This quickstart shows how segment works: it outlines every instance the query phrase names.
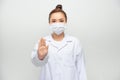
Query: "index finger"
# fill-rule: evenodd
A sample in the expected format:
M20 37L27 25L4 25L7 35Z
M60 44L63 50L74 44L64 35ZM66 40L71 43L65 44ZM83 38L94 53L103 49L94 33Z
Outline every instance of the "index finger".
M42 38L40 38L39 45L39 47L43 45L41 44L42 42Z
M42 38L42 46L46 46L46 43L44 38Z
M42 38L41 37L39 45L41 46L45 46L46 45L45 40L46 39Z

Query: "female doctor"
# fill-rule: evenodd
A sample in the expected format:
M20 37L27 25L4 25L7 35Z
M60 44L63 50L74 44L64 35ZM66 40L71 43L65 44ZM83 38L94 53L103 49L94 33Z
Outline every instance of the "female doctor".
M41 71L40 80L86 80L86 73L84 61L84 55L81 47L79 43L78 39L74 38L76 37L69 36L64 33L65 28L66 30L67 17L66 13L62 10L62 5L57 5L56 8L51 11L49 15L49 26L52 32L49 36L44 37L39 40L34 48L34 50L32 52L32 61L34 65L39 66L41 67Z

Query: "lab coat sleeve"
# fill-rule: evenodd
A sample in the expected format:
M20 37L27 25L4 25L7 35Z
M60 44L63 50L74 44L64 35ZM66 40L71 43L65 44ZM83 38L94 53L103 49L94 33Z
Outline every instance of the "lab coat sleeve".
M35 46L32 52L31 59L32 63L36 66L41 66L45 65L48 61L48 55L46 55L46 57L42 60L41 61L38 57L38 52L37 54L38 49L38 45L39 41L38 42Z
M79 79L80 80L87 80L86 72L85 65L84 55L82 47L80 47L80 44L78 40L77 40L75 48L76 60L76 68L78 73Z

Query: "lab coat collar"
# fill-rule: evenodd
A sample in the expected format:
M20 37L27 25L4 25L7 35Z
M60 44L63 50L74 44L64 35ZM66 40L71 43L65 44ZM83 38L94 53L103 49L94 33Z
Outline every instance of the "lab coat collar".
M66 46L69 45L67 44L72 42L72 39L67 35L65 35L62 41L62 44L58 47L54 42L54 38L53 40L52 35L49 35L46 39L47 41L55 47L60 50Z

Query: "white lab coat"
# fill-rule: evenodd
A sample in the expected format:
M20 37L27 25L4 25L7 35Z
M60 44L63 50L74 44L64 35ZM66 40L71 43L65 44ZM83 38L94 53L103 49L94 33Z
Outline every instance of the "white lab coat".
M41 67L41 71L40 80L87 80L86 77L86 73L84 61L84 56L83 51L79 43L78 39L77 39L74 37L66 35L62 41L60 42L58 42L54 40L53 39L51 35L44 37L46 40L46 44L49 45L48 52L47 56L42 60L40 60L38 59L38 55L37 53L39 41L37 43L33 51L32 52L32 59L31 59L33 63L34 64Z

